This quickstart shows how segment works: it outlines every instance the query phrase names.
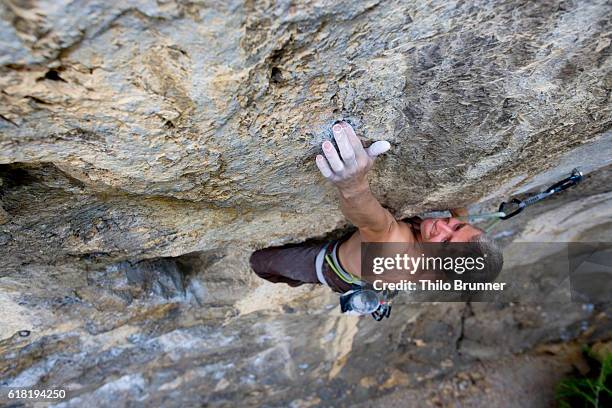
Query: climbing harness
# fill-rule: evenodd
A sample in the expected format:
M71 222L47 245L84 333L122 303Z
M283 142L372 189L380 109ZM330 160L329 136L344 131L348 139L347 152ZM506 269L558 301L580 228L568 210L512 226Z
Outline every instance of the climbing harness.
M492 220L484 229L487 233L489 231L502 220L507 220L521 213L525 208L553 195L558 193L578 184L584 178L582 173L578 168L574 168L569 176L557 182L541 192L522 200L514 198L506 202L501 203L497 212L458 217L460 219L470 222Z
M322 266L323 260L327 263L331 270L344 282L351 285L351 289L340 296L340 301L341 313L363 315L371 314L374 319L378 321L390 316L391 308L391 299L396 296L397 291L391 291L387 290L379 291L373 289L372 285L359 279L343 269L340 265L337 255L337 251L339 242L336 242L328 255L326 245L317 257L316 265L317 275L322 283L327 284L322 273Z

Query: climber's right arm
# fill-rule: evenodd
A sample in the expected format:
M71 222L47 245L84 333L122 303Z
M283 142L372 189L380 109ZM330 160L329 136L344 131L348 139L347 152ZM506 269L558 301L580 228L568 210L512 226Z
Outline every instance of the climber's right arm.
M350 220L352 224L359 228L361 237L364 241L371 242L384 242L389 241L389 237L392 236L393 230L397 226L397 222L393 216L386 209L382 207L378 201L372 194L369 189L358 192L346 193L339 189L341 209L346 218Z
M322 146L324 155L318 155L316 161L318 168L325 177L335 184L339 192L342 213L359 229L363 240L373 242L386 241L397 223L392 214L382 207L376 198L371 193L367 178L367 173L372 167L375 157L387 151L391 147L387 141L378 141L365 150L349 123L341 122L333 126L333 132L340 154L336 150L331 142L325 141Z

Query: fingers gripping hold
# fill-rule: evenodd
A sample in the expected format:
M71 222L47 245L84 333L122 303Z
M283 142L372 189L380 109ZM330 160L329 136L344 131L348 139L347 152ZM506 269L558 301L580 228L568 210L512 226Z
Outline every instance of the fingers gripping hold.
M357 136L354 131L351 125L343 121L341 124L345 134L347 135L356 157L360 159L366 158L367 154L363 146L361 140Z
M337 152L336 149L330 141L325 141L322 146L323 148L323 152L333 171L337 173L344 171L344 165Z
M390 149L390 144L386 141L377 141L365 150L361 141L356 135L352 127L347 122L339 122L332 127L333 135L337 145L337 150L334 146L331 141L325 141L322 145L323 155L317 155L316 159L316 163L322 175L336 183L346 183L354 179L363 181L365 175L371 167L374 159Z
M351 168L356 167L357 163L356 164L355 153L353 147L349 139L346 131L341 124L337 124L333 126L332 130L342 158L346 167Z
M321 155L317 155L316 158L316 163L322 175L326 178L330 178L333 174L333 172L330 167L326 159Z

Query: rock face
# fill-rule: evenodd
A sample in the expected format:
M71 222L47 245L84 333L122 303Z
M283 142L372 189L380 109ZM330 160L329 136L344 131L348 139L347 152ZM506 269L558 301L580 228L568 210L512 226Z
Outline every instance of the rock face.
M393 149L377 163L370 180L377 195L398 217L477 202L496 203L512 191L542 185L586 161L596 183L582 194L590 197L587 205L577 193L550 205L581 217L552 230L543 206L540 220L499 231L500 235L541 237L549 232L567 239L609 240L609 177L611 112L610 7L607 1L298 1L4 1L0 2L0 301L0 385L31 387L70 385L72 399L62 405L112 404L121 396L147 405L226 404L237 399L254 404L305 406L354 403L446 376L450 388L458 386L451 377L478 358L510 358L545 343L575 338L584 319L596 328L589 334L600 338L607 318L574 305L547 311L553 318L516 306L490 310L458 303L411 309L384 327L329 311L337 299L323 289L290 289L257 281L246 262L252 249L324 235L347 225L335 202L335 191L318 176L313 159L335 120L350 120L364 141L389 140ZM464 328L482 332L488 318L505 322L490 329L490 339L470 338ZM475 385L484 379L458 379ZM28 338L14 333L30 329Z
M610 126L609 8L605 1L576 3L456 2L235 2L188 3L178 2L35 2L30 4L9 1L2 3L1 163L45 164L42 174L61 174L69 181L44 194L44 200L22 200L12 208L9 200L4 210L18 214L38 212L38 201L54 216L61 213L67 219L42 227L33 238L54 234L58 242L46 242L40 248L57 256L102 253L114 258L168 256L235 243L266 244L325 233L344 221L334 202L332 190L318 175L312 159L334 120L344 118L353 122L366 140L386 139L393 144L393 151L381 162L373 179L386 205L402 215L475 201L503 182L550 167L563 152L598 135Z

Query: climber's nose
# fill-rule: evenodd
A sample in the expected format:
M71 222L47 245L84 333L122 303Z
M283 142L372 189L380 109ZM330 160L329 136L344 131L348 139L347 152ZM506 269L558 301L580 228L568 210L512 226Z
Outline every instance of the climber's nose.
M436 232L441 233L452 233L453 229L449 224L447 219L442 219L437 222L436 225L438 231Z

